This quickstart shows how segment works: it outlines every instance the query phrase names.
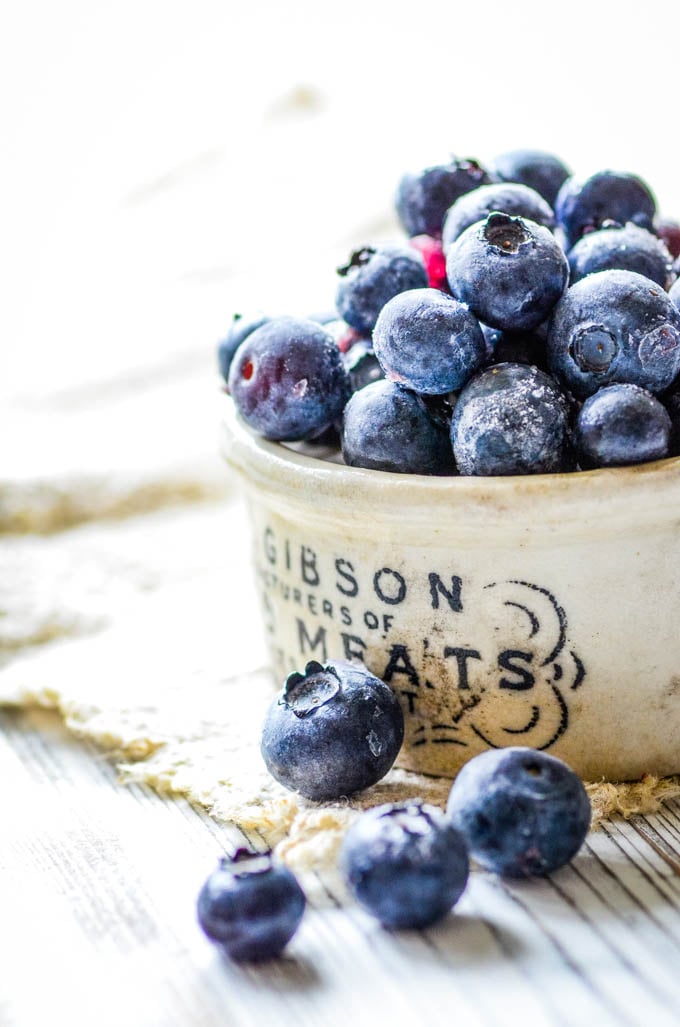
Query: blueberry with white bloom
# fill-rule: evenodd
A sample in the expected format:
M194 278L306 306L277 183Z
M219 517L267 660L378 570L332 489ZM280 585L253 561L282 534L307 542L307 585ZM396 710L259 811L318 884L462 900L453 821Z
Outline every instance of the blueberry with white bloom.
M289 674L282 692L272 703L266 716L261 739L261 752L267 768L274 778L287 788L315 801L334 800L366 788L380 780L393 765L403 741L404 719L399 702L391 688L361 665L340 661L322 663L309 661L304 672Z
M555 200L555 212L558 222L564 233L569 249L587 231L599 229L607 221L613 221L622 225L631 222L652 231L656 208L656 201L649 187L643 180L632 174L606 170L599 172L584 180L571 177L564 182Z
M454 472L454 464L448 428L438 417L434 417L424 398L394 382L380 380L364 387L353 395L343 412L342 449L345 463L352 466L398 473L430 475L446 475Z
M569 288L554 310L549 326L547 348L550 369L565 388L578 398L585 398L604 386L613 383L635 384L656 394L670 387L680 371L680 312L663 288L640 274L623 270L608 270L590 274Z
M399 184L396 197L396 211L406 233L412 237L424 234L435 237L441 236L443 220L447 211L460 196L492 180L487 172L477 161L469 159L452 159L448 164L432 166L414 174L405 174Z
M462 391L454 409L451 425L451 436L455 458L460 474L491 476L560 472L565 469L568 457L568 404L564 395L551 377L533 366L515 363L492 365L472 379Z
M485 751L465 764L455 780L448 799L447 812L450 820L466 839L471 855L481 866L502 876L513 877L545 876L560 868L575 856L585 839L591 821L591 806L582 782L566 763L543 752L524 747L510 747Z
M339 316L360 333L370 333L384 305L396 295L410 289L423 288L428 285L428 276L422 256L414 247L406 244L382 244L374 246L366 246L353 252L348 263L337 270L340 277L336 293L336 305Z
M466 229L449 249L447 256L447 273L452 295L469 306L479 320L492 327L515 332L535 329L547 318L567 287L569 268L567 258L553 235L547 228L525 218L492 212L486 219Z
M668 294L670 299L680 311L680 275L679 273L677 279L671 287ZM676 273L680 272L680 260L675 269Z
M507 152L495 157L490 166L491 173L502 181L521 183L535 190L553 207L559 190L571 173L562 160L553 154L541 150L521 149Z
M448 913L462 895L468 879L469 861L466 843L460 833L438 808L415 801L379 806L361 815L348 831L341 850L340 863L349 887L358 902L388 928L423 928L439 920Z
M218 345L217 356L219 370L226 384L228 383L230 368L236 351L243 341L255 330L272 319L268 315L260 314L245 316L237 312L233 317L230 327L226 335Z
M444 223L442 239L445 250L470 226L485 219L491 212L498 212L513 216L521 216L549 228L555 225L555 217L552 209L540 194L527 186L517 183L495 183L483 186L463 196L449 209Z
M671 432L671 419L663 404L647 391L633 384L612 384L600 390L585 401L577 417L574 434L574 443L583 465L589 467L623 466L661 459L668 455Z
M373 333L374 351L387 377L419 393L442 395L459 390L472 375L484 365L487 353L486 343L478 321L466 306L436 289L419 289L405 292L391 300L382 310Z
M340 351L331 337L319 323L288 317L273 318L248 335L239 347L232 361L229 376L229 388L240 415L253 430L269 439L295 441L316 438L338 421L350 392L349 380L344 368Z
M605 270L617 269L631 271L641 274L655 282L663 289L667 289L673 280L673 260L665 244L653 233L632 223L622 226L612 223L599 230L588 233L579 240L568 253L570 268L570 280L572 284L593 273Z
M280 954L299 926L306 906L305 895L291 871L273 861L271 853L258 853L240 848L233 857L223 857L203 885L197 900L197 913L200 926L209 939L228 957L239 962L261 961L274 958Z

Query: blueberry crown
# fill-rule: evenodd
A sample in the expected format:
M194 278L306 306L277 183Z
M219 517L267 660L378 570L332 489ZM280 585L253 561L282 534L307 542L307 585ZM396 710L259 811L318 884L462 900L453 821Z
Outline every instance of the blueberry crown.
M359 268L365 266L376 252L375 247L365 246L351 253L349 261L346 265L341 266L337 268L337 273L343 277L348 275L353 268Z
M294 672L287 677L279 703L292 710L295 715L300 718L308 716L335 697L340 690L340 678L335 668L331 665L324 666L316 660L307 662L304 673Z
M452 155L451 164L457 170L467 172L473 178L477 177L481 179L485 177L486 173L478 161L472 158L458 158Z
M220 869L229 873L236 877L245 877L255 874L268 873L272 867L272 853L270 849L260 852L249 849L245 847L239 847L232 856L222 856L219 861Z
M420 797L415 799L393 804L380 815L380 819L385 819L396 825L405 835L420 836L428 832L432 828L438 827L432 808L426 804Z
M500 212L492 211L487 217L482 228L483 235L487 242L498 249L502 254L516 254L522 246L531 241L531 234L524 220L520 217L514 217Z

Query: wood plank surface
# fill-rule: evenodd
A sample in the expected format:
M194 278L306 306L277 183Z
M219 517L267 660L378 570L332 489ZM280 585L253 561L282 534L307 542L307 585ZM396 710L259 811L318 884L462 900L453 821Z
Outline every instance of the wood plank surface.
M42 646L95 633L179 582L218 577L210 539L222 512L207 502L229 489L217 456L215 345L236 309L305 314L332 304L336 268L356 246L397 235L391 196L399 174L456 153L488 157L519 145L555 149L582 175L606 166L628 169L650 179L665 214L680 214L675 136L659 127L658 70L676 65L677 37L663 17L574 0L560 16L560 59L555 58L555 29L538 2L455 8L445 0L432 0L423 18L407 3L347 3L333 15L313 0L238 5L222 0L121 0L117 3L27 0L0 14L2 293L0 308L0 531L44 533L0 538L0 663ZM233 850L245 836L186 803L117 782L115 767L94 745L74 738L52 711L0 709L0 1027L399 1027L450 1024L460 1027L678 1027L680 1018L680 802L672 801L657 816L605 822L571 865L547 880L508 884L476 869L456 912L426 932L386 932L350 901L336 874L303 878L311 907L283 959L260 967L236 967L219 957L195 924L195 895L221 852ZM635 41L635 73L611 80L611 61L589 62L588 74L570 74L568 55L582 53L585 37L591 49L626 57ZM566 89L569 116L555 116Z
M302 878L311 905L283 960L257 967L234 967L215 952L195 923L195 897L218 855L245 841L237 828L219 825L184 801L166 800L142 787L117 785L115 770L94 746L71 738L53 713L40 710L0 712L0 773L5 784L0 852L0 901L3 912L3 970L0 985L1 1027L30 1027L41 1023L191 1027L262 1025L406 1024L454 1021L472 1027L523 1023L538 1027L573 1025L674 1025L680 1021L680 875L680 804L672 801L662 813L633 822L611 821L591 836L574 863L546 880L509 883L476 869L456 912L428 931L387 932L351 902L336 874Z

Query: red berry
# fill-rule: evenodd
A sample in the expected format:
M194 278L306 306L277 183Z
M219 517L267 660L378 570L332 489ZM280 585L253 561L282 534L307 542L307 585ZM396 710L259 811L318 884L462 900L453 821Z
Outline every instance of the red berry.
M336 337L336 343L338 347L343 354L348 352L357 341L362 338L362 334L352 327L347 326L345 330Z
M429 287L449 293L450 291L446 274L446 260L441 240L424 234L412 237L409 242L420 253L424 261L427 274Z
M657 235L665 244L674 259L680 257L680 224L676 221L668 219L664 219L658 221L655 227Z

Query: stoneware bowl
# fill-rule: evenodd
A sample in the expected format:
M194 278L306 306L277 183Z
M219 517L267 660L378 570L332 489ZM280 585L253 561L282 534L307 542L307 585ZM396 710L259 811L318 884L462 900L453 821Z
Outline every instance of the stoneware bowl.
M351 468L305 455L252 435L228 404L223 427L223 453L244 484L252 516L255 570L274 672L280 680L310 659L358 659L396 690L406 715L406 737L398 765L432 774L454 775L464 762L485 748L525 744L565 759L584 779L622 780L680 772L680 457L635 467L568 474L489 478L411 476Z

